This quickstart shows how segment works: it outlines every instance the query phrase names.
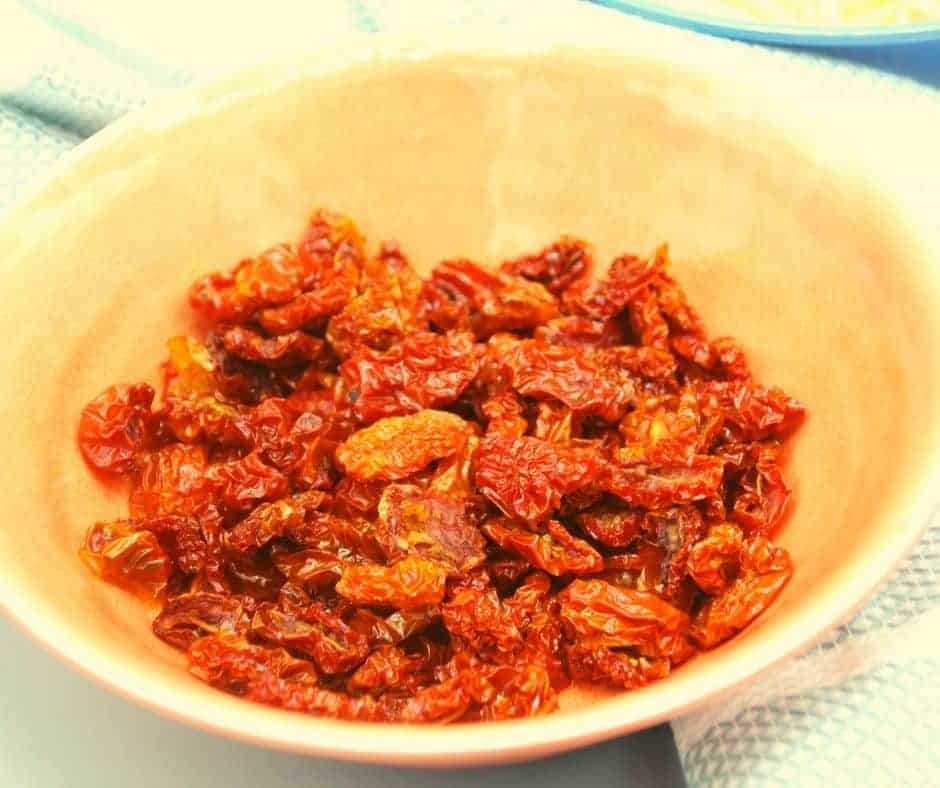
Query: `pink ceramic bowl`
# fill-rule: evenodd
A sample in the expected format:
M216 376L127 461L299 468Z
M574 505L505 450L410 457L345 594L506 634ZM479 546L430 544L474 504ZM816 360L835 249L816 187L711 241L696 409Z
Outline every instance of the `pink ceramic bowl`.
M880 95L878 116L898 125L917 109L903 151L884 144L897 130L858 123L876 94L857 81L791 60L667 30L638 35L589 13L557 35L533 30L522 42L474 34L425 45L378 37L354 40L317 57L250 72L173 98L116 124L80 148L51 182L11 213L0 232L1 400L5 436L1 467L0 599L7 613L68 662L135 702L202 728L261 744L302 752L396 764L463 765L531 758L570 749L656 723L715 699L800 648L859 604L909 547L927 519L940 465L940 413L933 396L940 387L940 247L925 235L932 191L916 156L938 138L938 108L905 95ZM811 416L795 443L790 473L799 499L779 540L793 553L796 575L774 607L743 635L640 691L608 695L566 694L559 714L519 722L427 728L344 723L290 714L229 697L188 676L181 656L151 635L147 607L92 577L75 555L85 527L125 511L125 490L101 485L85 468L72 441L79 409L109 381L155 379L165 337L188 329L184 290L193 277L295 233L313 206L326 205L355 216L371 240L393 233L423 267L447 255L482 256L493 262L569 232L594 240L601 258L670 241L678 274L714 331L740 337L760 374L807 403Z

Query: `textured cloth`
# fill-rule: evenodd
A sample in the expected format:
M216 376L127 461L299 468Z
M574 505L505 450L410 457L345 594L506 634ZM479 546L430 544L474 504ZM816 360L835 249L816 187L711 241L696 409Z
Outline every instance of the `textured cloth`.
M117 4L100 0L84 2L80 11L54 0L0 0L3 56L0 60L0 212L37 184L61 155L120 115L160 93L234 65L316 46L346 32L388 30L418 31L482 20L523 30L532 12L531 4L474 0L347 0L315 4L268 2L245 8L244 4L186 3L174 0L158 4ZM690 786L824 785L940 785L940 547L940 528L934 526L878 595L853 620L824 637L807 653L717 706L672 722L677 744ZM886 90L920 93L919 100L938 100L910 83L864 71L865 81L884 79ZM657 27L638 20L610 15L610 23L636 26L651 34ZM820 72L855 71L855 66L819 63ZM807 57L780 52L781 65ZM559 4L545 0L539 6L543 16ZM695 34L676 32L678 42Z

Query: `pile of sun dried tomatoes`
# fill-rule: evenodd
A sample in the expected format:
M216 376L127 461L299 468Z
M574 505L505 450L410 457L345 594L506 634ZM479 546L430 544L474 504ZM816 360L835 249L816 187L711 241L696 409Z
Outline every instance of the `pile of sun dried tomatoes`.
M129 518L93 526L81 554L103 578L161 601L154 634L187 654L192 673L219 688L274 706L341 718L414 722L510 718L552 711L559 691L574 681L633 688L667 675L674 667L740 631L772 602L792 573L788 554L767 540L791 496L780 468L780 440L803 419L803 407L780 391L755 383L740 348L729 338L711 340L668 269L665 248L648 259L625 255L614 260L605 278L593 279L591 250L571 237L489 271L465 259L443 261L423 281L394 243L369 256L355 224L345 217L318 211L297 243L279 246L193 284L189 303L213 325L204 339L171 338L159 406L146 384L111 386L83 410L77 435L82 454L94 468L131 478Z

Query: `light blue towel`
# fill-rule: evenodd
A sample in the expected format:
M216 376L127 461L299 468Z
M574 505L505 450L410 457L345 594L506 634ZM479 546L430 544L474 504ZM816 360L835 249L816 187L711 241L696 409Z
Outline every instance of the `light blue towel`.
M677 743L690 786L840 785L940 785L940 528L934 526L880 594L858 616L770 678L736 694L729 702L674 722ZM498 25L524 27L534 7L527 3L437 0L345 0L317 5L268 3L244 10L232 3L224 4L224 23L208 41L200 15L219 10L178 0L161 3L152 25L168 25L166 36L137 17L148 12L135 7L123 19L116 4L87 0L78 12L63 2L18 0L0 15L0 212L40 179L64 152L123 113L156 95L245 57L250 42L253 57L275 54L286 45L313 45L343 31L428 30L485 18ZM647 25L631 18L610 16L611 24ZM265 29L258 20L277 20L277 30Z

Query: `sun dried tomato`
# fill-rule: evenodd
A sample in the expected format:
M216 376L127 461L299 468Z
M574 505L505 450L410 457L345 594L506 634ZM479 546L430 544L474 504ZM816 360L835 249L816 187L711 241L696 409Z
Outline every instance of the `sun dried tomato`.
M163 591L172 572L172 563L152 532L135 530L131 521L99 522L87 531L80 553L87 565L103 579L141 596L156 597Z
M323 673L330 674L345 673L354 669L363 662L369 653L368 638L350 627L339 617L315 603L306 607L297 615L282 610L271 604L260 604L252 618L250 630L252 637L268 644L280 646L311 659Z
M471 326L477 337L484 338L501 331L530 330L558 315L558 304L553 295L541 284L517 276L490 273L469 260L452 260L439 263L431 272L431 283L437 290L446 294L450 301L465 305Z
M623 345L626 341L625 333L616 319L596 320L576 315L564 315L537 327L533 335L536 340L549 345L562 345L585 349L594 348L607 348Z
M586 452L556 446L533 437L511 438L487 436L482 442L477 454L475 481L478 491L510 517L534 523L543 519L560 504L562 496L589 485L599 478L601 468L597 457Z
M575 281L590 271L593 265L591 249L586 243L578 239L565 236L535 254L525 255L502 263L500 270L505 273L522 277L541 283L552 293L557 295L561 293Z
M452 637L459 638L463 646L485 659L504 659L519 651L523 645L523 638L508 611L504 610L495 589L480 590L470 587L462 587L442 607L443 623Z
M153 633L169 644L181 650L186 650L201 637L214 634L246 634L254 604L252 599L217 593L197 592L180 595L168 601L161 612L153 621Z
M390 566L364 565L352 565L345 568L336 588L337 593L355 604L374 606L388 606L403 610L432 606L440 603L444 595L447 572L443 566L433 561L417 557L409 556Z
M667 656L676 648L689 626L688 616L653 593L618 587L602 580L578 580L573 581L560 595L562 619L573 634L584 641L598 646L615 647L634 647L644 656Z
M695 455L688 463L656 467L649 467L642 465L627 467L613 465L608 468L608 475L604 482L606 489L632 506L654 509L661 509L676 504L683 504L704 499L716 494L723 478L724 463L718 458L708 455Z
M384 491L378 507L378 518L376 522L376 537L387 559L393 561L410 554L432 559L461 572L467 571L485 561L485 541L476 525L467 517L465 502L427 493L416 485L390 484Z
M125 474L134 470L136 455L148 445L150 423L152 419L151 406L155 392L148 384L111 386L85 406L81 414L78 431L78 444L84 458L94 468L114 473Z
M607 505L599 505L581 513L576 518L577 524L587 536L608 547L621 548L629 546L640 536L645 525L645 516L641 511L614 507Z
M576 413L595 413L610 421L618 420L633 395L633 387L630 381L617 373L613 368L602 364L603 357L577 348L550 345L534 340L521 340L506 348L507 352L501 359L511 386L521 395L538 399L556 399Z
M592 318L603 320L612 318L623 310L646 285L650 283L668 261L668 250L664 247L660 247L651 259L642 259L633 255L623 255L612 262L604 279L592 279L585 277L572 285L564 294L564 300L567 307L576 312Z
M244 360L276 368L296 365L315 360L324 351L324 341L301 331L286 333L273 337L266 337L259 333L242 326L235 326L224 333L224 345L226 350L233 355Z
M688 573L699 587L706 593L712 595L719 595L725 590L736 575L740 567L743 539L740 529L730 524L721 524L709 528L707 536L691 546L688 552Z
M392 481L404 478L424 468L433 461L452 456L465 444L473 430L473 426L454 414L432 410L424 410L413 415L385 418L355 433L336 449L336 460L345 472L355 479Z
M285 535L289 535L303 524L309 514L324 505L329 499L324 493L315 491L296 494L273 502L261 504L226 534L226 544L229 548L239 552L248 552L256 550L274 538Z
M242 636L228 634L214 634L194 640L189 649L188 654L191 672L200 679L221 689L237 694L244 694L266 677L282 681L288 681L295 685L313 686L317 684L317 673L311 662L294 658L283 649L272 649L248 643Z
M362 422L371 422L384 417L411 414L426 408L439 408L453 403L476 376L480 358L471 335L464 333L441 335L425 332L418 332L407 336L387 351L378 351L362 347L343 362L340 369L347 388L347 395L352 401L352 410Z
M491 520L482 526L483 532L503 549L518 554L527 559L532 566L555 576L570 574L579 575L595 574L603 569L603 558L589 543L573 536L557 520L549 520L545 525L545 531L533 531L506 521Z
M91 467L131 476L130 520L97 524L86 537L81 556L104 578L163 603L153 633L188 653L192 674L221 689L277 708L343 719L408 723L491 720L550 713L571 680L631 689L666 676L672 669L744 628L772 602L793 572L788 554L765 539L782 521L791 495L783 470L783 441L804 418L804 407L779 390L756 383L740 345L728 337L712 339L671 273L665 246L648 258L622 254L600 280L590 278L591 248L567 236L535 253L505 261L496 273L463 259L443 261L423 283L402 249L390 241L370 255L355 224L347 217L318 210L295 244L281 244L193 284L190 304L213 323L202 340L180 335L169 340L159 403L148 385L114 386L87 406L79 422L79 448Z
M172 444L143 457L129 500L129 510L132 517L140 518L176 514L186 515L195 512L209 493L211 487L207 477L206 447Z
M767 608L776 598L790 579L793 569L789 554L781 548L775 546L764 537L758 535L747 541L741 554L741 565L736 579L719 596L710 598L696 614L689 635L702 648L711 648L726 640L744 628Z
M427 683L430 678L430 672L424 659L414 654L407 654L399 648L389 645L378 647L350 677L346 686L352 693L379 695L386 693L396 693L411 694L421 685Z
M665 658L649 658L586 644L572 644L566 651L568 669L573 680L594 683L605 683L625 689L633 689L667 676L670 670L670 660Z

